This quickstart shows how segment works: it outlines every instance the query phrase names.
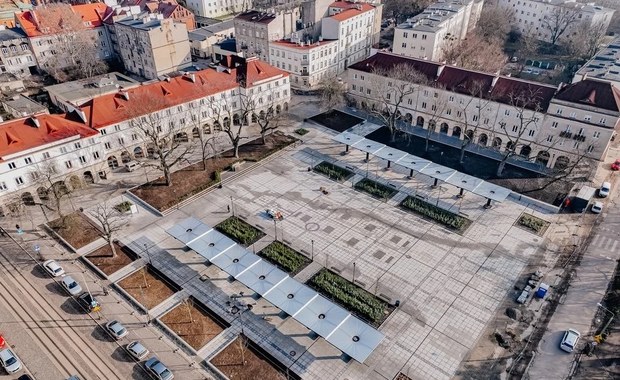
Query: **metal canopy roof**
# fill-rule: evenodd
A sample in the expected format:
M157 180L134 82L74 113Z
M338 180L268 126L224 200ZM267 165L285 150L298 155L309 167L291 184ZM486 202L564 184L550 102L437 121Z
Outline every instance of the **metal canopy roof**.
M453 169L407 153L349 132L343 132L332 139L338 142L349 141L357 141L350 145L364 152L372 154L380 158L391 161L402 167L413 170L430 177L434 179L440 180L452 185L466 190L478 195L494 201L502 202L513 192L508 189L457 171Z
M348 311L325 298L309 287L290 277L284 272L233 241L221 233L195 218L187 218L166 231L179 240L188 240L187 246L194 250L248 287L322 337L359 363L363 363L384 338L383 334L352 315ZM201 235L197 234L204 231Z
M375 155L381 158L395 163L397 162L404 157L407 156L407 153L388 146L386 146L378 151Z
M168 233L173 236L177 239L186 244L192 241L201 236L212 229L211 227L203 223L199 220L195 218L191 217L190 218L183 220L167 230Z

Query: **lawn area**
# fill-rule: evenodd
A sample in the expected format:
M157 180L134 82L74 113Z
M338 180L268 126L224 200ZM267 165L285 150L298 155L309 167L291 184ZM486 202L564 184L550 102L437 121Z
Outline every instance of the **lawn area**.
M148 309L150 309L164 301L175 293L174 285L167 282L154 273L147 265L120 281L118 284L123 289L142 305Z
M542 219L537 217L530 214L523 213L517 221L517 225L522 228L537 235L542 236L550 224L550 223Z
M196 303L192 298L187 299L161 317L160 321L165 324L194 349L198 350L218 335L228 326L212 317L209 312L205 311L202 307L197 307Z
M232 239L247 247L266 235L261 231L235 216L231 216L217 225L215 228Z
M415 197L409 196L403 200L400 205L405 209L431 219L460 233L466 230L471 224L471 220L443 209L425 201Z
M251 341L247 338L241 336L236 339L213 358L210 362L231 380L254 380L258 379L283 380L288 378L271 363L274 359L268 360L266 355ZM291 375L289 378L297 379L299 377Z
M113 256L110 245L106 243L105 245L83 257L90 262L100 270L107 275L109 275L124 267L137 259L136 255L127 248L116 243L114 243L116 255Z
M310 263L310 259L279 241L275 241L271 243L257 254L262 257L290 275L293 276L298 273Z
M60 236L74 248L77 250L93 242L101 237L101 231L81 212L77 211L52 221L47 224L54 232Z
M358 190L366 193L372 196L382 200L387 200L394 196L398 192L397 190L366 178L364 178L355 184L354 188Z
M372 294L338 275L324 268L323 268L308 281L308 285L328 298L332 300L359 317L369 322L376 327L379 326L392 310L389 305Z
M172 173L172 186L165 186L163 177L144 184L132 190L134 194L158 210L163 211L212 186L218 182L219 173L229 168L234 163L240 161L258 161L285 147L294 143L297 139L277 131L266 137L266 144L263 145L260 138L251 141L239 147L239 158L233 157L233 150L229 150L223 153L216 158L207 159L207 167L204 171L203 163L199 162Z
M343 182L352 177L355 174L349 170L335 165L325 161L323 161L317 165L313 169L314 171L324 175L331 179L339 182Z

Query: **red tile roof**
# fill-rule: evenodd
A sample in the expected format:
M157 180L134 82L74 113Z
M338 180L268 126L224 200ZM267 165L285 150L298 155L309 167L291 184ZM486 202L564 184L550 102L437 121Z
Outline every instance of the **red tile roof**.
M74 114L57 115L39 114L35 118L30 117L8 121L4 123L0 124L0 157L4 158L8 155L47 144L74 136L86 137L98 134L98 132L77 121Z
M236 79L244 87L248 88L260 84L260 82L273 78L274 79L278 77L288 77L288 73L265 62L260 60L256 57L242 58L242 57L230 55L225 58L220 64L235 71Z
M491 92L491 97L494 101L514 106L520 108L522 107L540 112L546 112L550 102L556 91L556 87L544 84L527 81L509 77L499 77Z
M353 6L335 15L331 16L332 19L339 21L343 21L372 10L375 8L369 4L363 3L358 3L356 4L352 4ZM358 6L357 8L354 6Z
M349 66L349 68L366 72L371 73L378 69L389 70L399 65L406 65L413 70L417 71L424 75L429 81L433 81L436 79L438 70L442 65L436 62L409 58L404 56L384 52L380 52L364 60Z
M103 16L106 12L107 6L103 3L84 4L71 6L71 5L57 3L59 4L54 4L55 11L61 13L61 17L69 12L72 12L80 16L83 22L90 22L90 26L87 28L95 28L103 25ZM17 22L28 36L29 37L36 37L52 33L44 33L38 28L37 9L16 13L15 16Z
M595 107L617 112L620 111L620 89L607 82L603 82L594 80L584 80L563 87L558 93L556 97L559 100Z
M446 90L468 95L474 95L487 94L491 90L494 77L495 75L466 70L458 67L445 66L437 79L437 83L441 84Z

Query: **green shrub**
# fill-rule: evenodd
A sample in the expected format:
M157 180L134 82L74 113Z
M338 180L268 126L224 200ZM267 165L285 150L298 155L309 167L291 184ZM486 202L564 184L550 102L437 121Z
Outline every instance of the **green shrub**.
M461 231L468 227L471 221L468 219L448 211L422 200L414 197L408 196L400 205L405 208L432 219L448 227Z
M290 274L295 274L297 273L310 262L310 260L298 252L278 241L274 241L258 253L258 254L284 271Z
M397 192L396 190L384 185L366 178L365 178L355 184L355 188L359 190L367 193L375 197L385 200L389 199L394 196Z
M309 131L303 128L298 128L300 129L296 129L294 132L299 135L302 136L308 133L309 133Z
M232 216L222 222L216 226L216 229L243 245L248 246L255 242L264 236L264 233L251 225L236 217Z
M341 181L341 182L346 180L355 174L351 171L346 169L335 165L325 161L323 161L314 167L314 171L325 175L332 180Z
M330 271L326 269L323 269L310 279L309 284L311 286L328 297L334 300L342 306L350 311L374 323L379 323L385 315L387 304L363 289Z
M520 225L530 229L537 233L539 233L550 223L544 220L528 214L522 214L518 221Z
M129 212L132 204L132 202L128 201L124 201L114 206L113 208L117 211L121 213Z

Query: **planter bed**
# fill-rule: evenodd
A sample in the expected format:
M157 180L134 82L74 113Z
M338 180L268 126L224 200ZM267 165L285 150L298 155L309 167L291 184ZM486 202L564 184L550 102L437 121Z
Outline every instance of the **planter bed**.
M129 294L145 308L150 309L167 299L175 293L176 285L161 278L147 265L120 281L117 285Z
M52 221L47 224L50 229L51 229L72 247L77 250L93 242L101 237L101 233L99 229L89 221L89 219L81 212L77 211Z
M263 232L235 216L232 216L215 226L215 228L222 233L241 244L247 247L266 235Z
M110 245L106 243L106 244L85 256L83 257L102 272L108 276L129 264L138 259L137 255L130 250L126 246L121 246L118 242L114 242L116 254L114 257Z
M356 183L354 187L355 189L366 193L376 198L386 201L394 196L398 192L397 190L377 182L371 180L367 178L365 178L360 181Z
M437 206L415 197L409 196L401 202L400 206L405 209L416 213L420 215L431 219L443 225L460 233L466 230L471 223L471 220L443 209Z
M351 178L354 174L353 172L347 169L335 165L325 161L323 161L317 165L312 169L316 172L324 175L331 179L339 182L343 182Z
M381 300L370 293L340 276L324 268L317 273L308 281L308 285L328 298L332 300L359 317L377 327L383 322L393 309L385 301Z
M279 241L274 241L257 254L266 260L275 265L280 269L288 273L292 276L298 273L308 265L311 261L310 259Z
M516 223L517 226L528 231L540 236L544 235L545 232L550 224L551 223L542 219L527 213L523 213L519 218Z

